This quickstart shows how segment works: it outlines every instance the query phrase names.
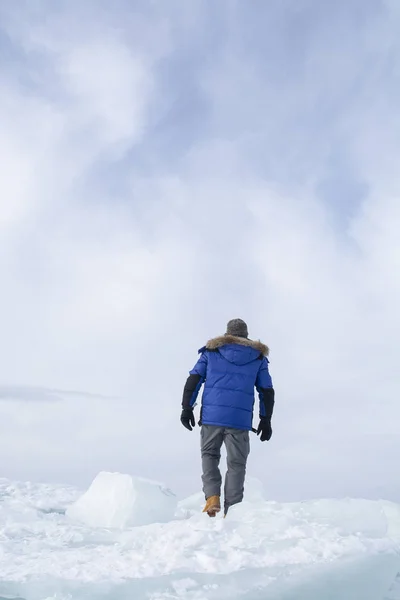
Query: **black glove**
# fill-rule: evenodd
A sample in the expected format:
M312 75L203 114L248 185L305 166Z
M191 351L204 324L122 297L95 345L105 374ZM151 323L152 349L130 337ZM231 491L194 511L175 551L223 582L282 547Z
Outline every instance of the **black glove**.
M191 431L195 425L195 419L192 408L184 408L182 411L180 419L185 428L186 428Z
M260 440L263 442L264 441L269 441L272 435L272 431L271 422L268 418L264 417L260 417L260 422L257 430L257 434L258 436L261 432Z

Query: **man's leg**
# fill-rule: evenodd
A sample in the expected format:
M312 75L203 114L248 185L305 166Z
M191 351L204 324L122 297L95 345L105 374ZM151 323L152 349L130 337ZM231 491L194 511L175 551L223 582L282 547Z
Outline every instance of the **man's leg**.
M244 485L247 461L250 451L249 432L235 429L226 429L224 437L227 453L227 471L225 479L224 501L225 507L225 515L229 507L242 501L244 493Z
M201 446L202 468L202 473L203 491L205 495L206 501L211 500L211 504L217 506L219 511L219 506L222 480L219 468L219 464L221 456L221 448L223 441L223 435L224 429L220 427L208 425L202 425L201 432ZM206 506L205 511L208 512L207 509L210 503ZM210 514L210 516L216 516Z

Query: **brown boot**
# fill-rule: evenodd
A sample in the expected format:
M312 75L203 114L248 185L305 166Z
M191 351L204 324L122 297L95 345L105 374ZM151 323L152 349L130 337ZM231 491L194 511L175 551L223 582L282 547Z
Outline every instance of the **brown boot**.
M205 508L204 506L203 512L207 512L210 518L211 517L215 517L218 512L219 512L221 508L220 503L220 497L216 495L215 496L211 496L207 498Z

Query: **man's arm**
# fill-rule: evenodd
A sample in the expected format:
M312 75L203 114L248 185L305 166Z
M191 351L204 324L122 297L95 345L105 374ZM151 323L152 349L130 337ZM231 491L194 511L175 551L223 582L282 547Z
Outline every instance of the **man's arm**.
M187 429L191 430L195 423L193 412L200 389L206 378L207 364L207 354L203 352L201 356L194 367L190 372L189 376L186 381L183 392L182 405L181 422Z
M182 402L182 408L194 408L200 389L206 378L207 362L207 354L203 353L192 370L190 372L189 376L186 381L184 388Z
M275 400L275 392L273 388L260 388L259 391L260 407L259 414L260 418L263 417L270 421L272 417L274 408Z
M273 386L272 379L269 372L268 365L268 360L264 358L257 377L256 383L256 387L259 397L259 410L260 422L257 433L261 433L261 441L269 440L272 435L271 421L273 413L275 401L275 392Z
M182 402L182 408L187 409L193 409L195 405L198 395L200 389L203 382L203 380L201 376L197 374L190 374L186 381L184 388Z

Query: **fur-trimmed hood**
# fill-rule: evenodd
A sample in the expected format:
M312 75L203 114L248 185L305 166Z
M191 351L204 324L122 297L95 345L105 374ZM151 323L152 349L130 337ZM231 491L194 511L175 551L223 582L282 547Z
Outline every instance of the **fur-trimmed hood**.
M269 354L269 350L268 346L264 344L260 341L251 340L247 338L243 338L224 334L226 335L219 336L208 341L206 345L206 350L216 350L226 345L231 344L236 344L244 346L249 347L260 352L263 356L267 357Z

